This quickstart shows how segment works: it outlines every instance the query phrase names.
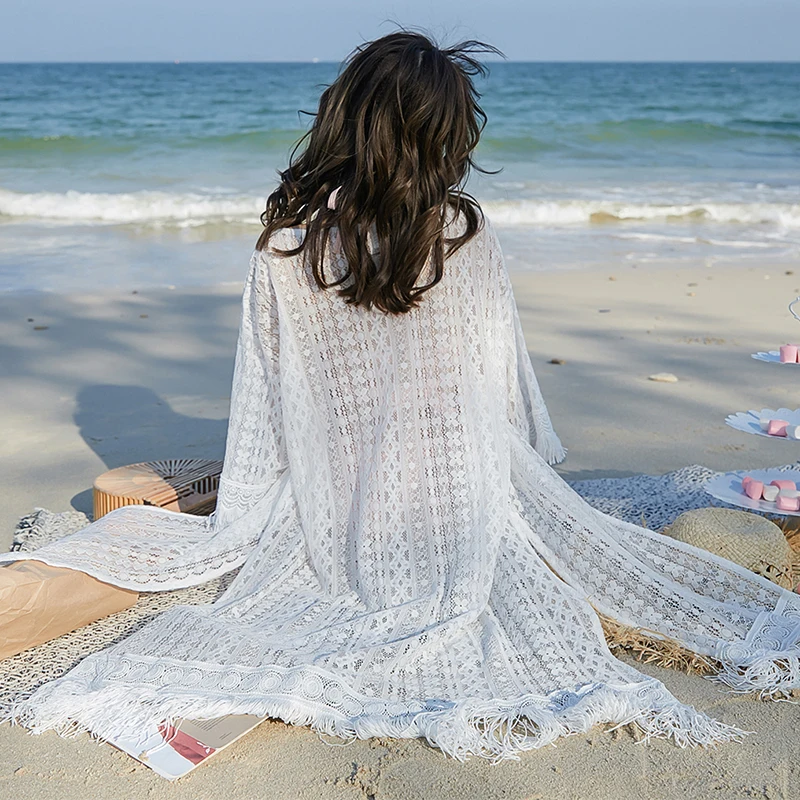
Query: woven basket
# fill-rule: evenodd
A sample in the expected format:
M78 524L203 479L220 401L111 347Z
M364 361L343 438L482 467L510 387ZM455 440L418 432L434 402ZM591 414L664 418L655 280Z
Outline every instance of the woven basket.
M762 576L787 589L793 589L793 552L782 530L774 523L761 516L738 510L708 507L684 512L663 533L677 540L696 546L740 565Z
M157 461L144 462L117 468L100 475L95 481L93 495L95 520L117 508L130 505L152 505L171 510L201 515L210 514L215 508L220 475L222 467L222 461L200 459L169 459Z

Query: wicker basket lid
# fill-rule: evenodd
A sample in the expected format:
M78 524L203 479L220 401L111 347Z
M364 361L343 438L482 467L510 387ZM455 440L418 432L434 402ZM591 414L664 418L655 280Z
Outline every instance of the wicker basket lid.
M774 523L759 515L732 509L709 507L683 512L663 533L675 539L703 549L733 562L767 578L785 588L792 589L793 552L780 528Z
M95 520L120 506L143 504L157 506L171 510L193 513L207 513L215 503L222 463L216 460L188 459L169 459L133 464L113 469L99 476L94 483L94 502Z

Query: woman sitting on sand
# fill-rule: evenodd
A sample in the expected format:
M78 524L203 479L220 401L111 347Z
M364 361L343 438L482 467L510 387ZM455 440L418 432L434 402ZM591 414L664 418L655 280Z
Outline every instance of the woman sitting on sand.
M214 605L173 607L118 644L86 658L66 675L39 688L15 708L15 718L33 730L82 728L108 739L180 717L199 719L231 714L267 715L343 737L424 737L449 755L503 759L601 723L635 723L649 736L671 736L681 745L736 739L742 732L683 705L660 682L613 658L603 637L598 611L627 626L646 629L723 664L718 679L734 689L779 694L798 684L800 598L731 562L594 510L549 467L565 456L536 383L497 236L475 200L462 191L485 120L471 76L484 71L474 54L494 49L473 41L443 50L418 33L397 32L358 48L323 95L304 150L283 173L263 216L265 226L246 279L225 458L216 513L207 519L144 506L118 509L73 535L31 553L5 554L78 569L116 586L154 592L192 586L241 568L228 590Z

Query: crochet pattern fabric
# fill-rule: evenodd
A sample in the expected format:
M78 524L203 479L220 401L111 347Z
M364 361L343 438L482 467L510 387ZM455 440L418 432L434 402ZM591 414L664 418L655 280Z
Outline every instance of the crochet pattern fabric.
M87 729L109 739L175 717L206 718L232 713L267 715L343 737L423 737L457 759L474 754L501 761L599 723L637 723L648 736L672 736L681 746L736 739L743 733L679 702L662 683L613 658L606 645L596 611L671 638L724 664L718 679L737 690L778 696L799 683L800 598L735 564L595 509L551 469L565 454L553 429L527 352L510 281L495 232L488 221L480 233L447 260L444 277L408 314L395 316L348 305L334 290L320 290L300 258L255 252L245 286L227 443L217 509L209 519L144 506L118 509L83 529L31 552L4 553L0 560L32 558L81 570L113 584L152 593L198 585L240 568L232 583L212 605L174 605L121 641L93 655L15 704L10 716L34 731ZM337 278L346 269L334 230L326 256L326 273ZM303 232L289 228L276 236L275 247L290 248Z

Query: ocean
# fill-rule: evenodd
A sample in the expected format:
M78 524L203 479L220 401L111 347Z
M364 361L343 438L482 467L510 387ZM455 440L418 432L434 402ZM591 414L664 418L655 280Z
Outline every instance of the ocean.
M510 268L532 270L698 263L791 264L800 257L800 64L530 63L491 63L488 77L476 80L489 121L476 154L478 164L499 174L474 174L468 186L498 228ZM338 64L270 63L176 64L0 64L0 291L66 291L242 281L260 225L259 216L293 145L309 125L321 91L337 76Z

